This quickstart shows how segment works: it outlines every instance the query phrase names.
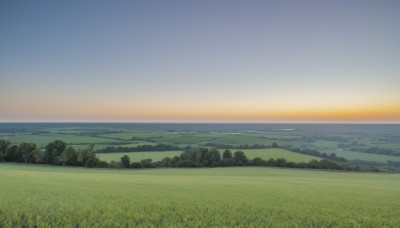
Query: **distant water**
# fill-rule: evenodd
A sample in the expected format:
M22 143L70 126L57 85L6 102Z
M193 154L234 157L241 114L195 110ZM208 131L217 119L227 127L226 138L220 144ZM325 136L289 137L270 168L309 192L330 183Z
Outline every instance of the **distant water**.
M198 131L222 133L237 133L244 132L267 131L290 131L292 132L301 131L325 133L333 132L352 133L363 133L367 132L380 133L387 133L392 132L400 133L400 124L310 124L288 123L278 123L274 124L268 123L71 123L64 123L0 123L0 132L21 132L33 130L44 130L50 128L84 128L88 129L103 128L117 129L136 130L156 130L179 131Z

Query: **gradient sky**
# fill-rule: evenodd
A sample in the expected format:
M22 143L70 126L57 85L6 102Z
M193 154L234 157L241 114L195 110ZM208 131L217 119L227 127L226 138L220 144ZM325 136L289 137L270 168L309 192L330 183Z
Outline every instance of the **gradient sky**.
M1 0L0 5L0 121L198 121L313 122L400 122L400 1L375 0L343 1L217 1L103 1L67 0L37 1Z

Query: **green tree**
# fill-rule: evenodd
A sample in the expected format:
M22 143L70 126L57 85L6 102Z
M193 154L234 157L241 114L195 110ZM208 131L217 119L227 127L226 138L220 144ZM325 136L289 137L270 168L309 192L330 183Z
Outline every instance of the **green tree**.
M161 166L164 167L171 167L172 165L172 159L169 157L164 157L161 161Z
M55 141L48 144L45 149L44 159L46 164L53 164L57 161L57 157L59 156L63 153L66 148L66 142L59 140L55 140Z
M11 144L10 141L6 140L0 140L0 161L5 161L5 160L7 149Z
M34 153L38 152L37 145L33 143L22 143L18 146L17 153L23 157L24 161L25 164L33 160L34 158Z
M6 140L2 140L1 138L0 143L0 161L4 161L6 156L7 150L7 148L11 145L10 141Z
M205 154L204 157L203 165L206 166L216 166L219 161L221 160L221 156L219 151L217 149L213 148L212 149L208 149Z
M229 150L225 150L223 153L222 158L224 159L228 159L233 158L232 152Z
M124 168L129 168L130 166L130 159L128 155L125 155L121 157L121 162Z
M33 155L33 159L35 163L43 163L44 161L44 151L42 150L37 150Z
M78 151L78 162L82 164L83 166L88 167L95 167L98 161L97 156L96 158L96 153L94 150L94 144L93 144L88 147L89 148L82 149Z
M285 167L287 166L287 162L286 159L282 158L277 158L279 159L276 159L275 163L277 167Z
M78 154L75 148L71 146L68 146L64 151L59 157L58 159L58 163L62 164L63 166L68 165L76 165L78 160Z
M273 142L271 146L273 148L279 148L278 144L275 142Z
M257 157L252 160L252 165L257 166L264 166L268 163L267 162L259 157Z
M19 153L18 149L18 145L12 145L8 147L6 151L6 156L5 154L4 160L10 162L23 162L24 160L23 155Z
M152 159L145 159L141 160L141 163L144 168L152 168L154 167L152 161Z
M193 161L200 164L204 162L206 153L208 152L208 148L197 148L195 151L195 159L191 161Z
M134 168L143 168L143 166L141 162L132 162L131 167Z
M236 151L234 154L234 160L236 160L236 162L240 165L246 165L248 162L248 160L244 152L240 151Z

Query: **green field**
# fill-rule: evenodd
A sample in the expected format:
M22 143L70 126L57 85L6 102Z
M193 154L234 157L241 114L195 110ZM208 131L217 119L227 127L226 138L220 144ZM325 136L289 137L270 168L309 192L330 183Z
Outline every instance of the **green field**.
M112 142L114 140L104 138L87 136L83 135L78 135L56 134L47 134L33 135L27 134L29 135L22 135L8 136L0 137L2 139L9 140L15 143L31 142L35 143L40 147L44 147L50 142L57 140L62 140L68 143L73 144L87 144L87 145L91 144Z
M383 162L387 162L388 160L395 161L400 161L400 156L393 156L374 154L364 153L351 151L347 151L338 149L321 149L322 152L330 153L334 153L338 156L344 157L345 158L349 160L363 160L368 161Z
M100 159L109 162L113 160L116 161L120 161L121 156L128 155L130 158L131 162L135 162L134 161L138 162L142 160L142 159L146 159L150 158L154 161L160 161L165 157L171 157L178 156L183 152L181 151L150 151L146 152L131 152L111 153L99 153L97 154Z
M30 166L6 164L2 163L0 167L0 227L10 227L33 226L44 227L79 226L83 227L94 226L112 227L141 226L176 227L232 227L236 226L249 227L274 227L278 226L297 227L400 227L400 174L385 174L315 171L291 169L265 168L211 168L189 169L104 170L94 169Z
M300 162L308 162L312 160L312 159L319 160L320 160L320 158L308 155L306 155L289 151L284 149L276 148L272 148L268 149L258 149L240 150L244 152L249 159L252 159L256 157L259 157L265 160L267 160L271 158L275 159L279 158L283 158L287 160L287 161Z
M240 145L250 145L257 144L270 145L273 141L273 140L266 138L262 138L259 136L249 135L243 134L239 134L241 135L228 135L224 137L219 138L213 141L213 143L218 144Z

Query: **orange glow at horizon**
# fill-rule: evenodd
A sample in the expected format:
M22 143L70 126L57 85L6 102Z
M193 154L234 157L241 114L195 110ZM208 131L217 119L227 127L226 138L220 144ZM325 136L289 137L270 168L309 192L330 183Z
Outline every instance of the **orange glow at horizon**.
M382 122L400 122L400 104L375 104L349 107L345 106L333 106L315 107L311 106L289 107L259 107L252 105L230 105L224 106L215 104L205 105L181 105L177 104L151 105L138 105L108 104L64 104L57 106L53 105L50 110L46 103L41 107L36 105L35 108L31 109L29 114L34 120L45 121L152 121L246 121L252 122L254 121L302 122L371 122L375 121ZM26 106L13 107L15 113L8 113L8 115L14 117L14 121L24 120L26 117L14 114L21 113Z

